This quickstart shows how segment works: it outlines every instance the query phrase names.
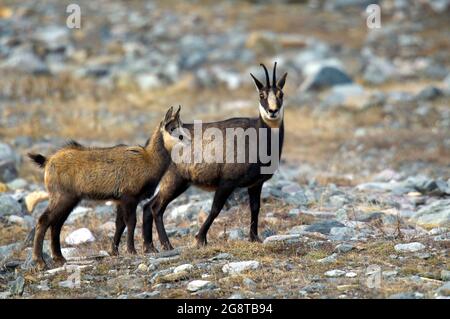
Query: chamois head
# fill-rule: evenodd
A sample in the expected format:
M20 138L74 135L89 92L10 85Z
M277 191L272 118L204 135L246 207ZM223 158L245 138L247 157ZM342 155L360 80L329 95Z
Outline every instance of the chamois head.
M188 139L186 135L182 126L182 122L180 118L180 114L181 106L179 106L177 111L174 114L173 107L168 110L163 120L160 124L160 128L163 138L164 146L167 150L171 150L176 143L183 142Z
M263 68L265 72L266 81L266 85L263 85L251 72L250 74L253 79L260 97L259 108L261 116L265 123L271 127L277 127L280 125L283 118L283 92L282 90L285 84L287 73L285 73L278 81L276 75L276 71L277 61L274 64L272 80L272 84L270 83L268 70L264 64L260 64Z

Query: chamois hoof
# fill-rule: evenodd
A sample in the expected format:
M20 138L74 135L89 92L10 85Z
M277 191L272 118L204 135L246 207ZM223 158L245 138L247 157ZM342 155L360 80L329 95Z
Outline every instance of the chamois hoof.
M127 250L128 254L132 255L136 255L137 254L137 250L136 252L135 248L128 248Z
M207 241L206 238L200 237L197 235L195 236L196 240L196 247L199 248L205 247L207 245Z
M255 242L262 243L262 240L257 236L251 236L250 238L250 242Z
M40 260L33 260L31 264L31 270L39 272L40 271L44 271L48 269L50 269L49 268L43 259L38 259Z
M53 263L55 267L59 267L63 266L66 262L66 259L64 257L60 256L61 257L54 257L53 259Z
M117 247L113 245L111 248L110 253L111 256L117 256L119 255L119 251L118 247Z
M149 245L146 245L144 248L144 254L154 253L158 253L159 251L155 248L153 244Z
M174 248L168 241L167 243L163 243L162 246L163 250L169 251L167 250L173 250Z

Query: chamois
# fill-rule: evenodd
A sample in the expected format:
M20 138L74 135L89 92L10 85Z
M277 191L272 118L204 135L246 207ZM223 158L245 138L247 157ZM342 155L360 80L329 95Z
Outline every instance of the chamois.
M250 241L261 241L258 236L258 218L260 207L260 199L262 187L265 181L271 178L273 174L262 174L261 169L264 165L258 154L258 160L252 163L247 156L244 162L205 162L175 163L173 160L160 182L159 191L150 202L144 205L144 216L145 226L143 230L144 238L144 248L146 252L156 251L152 239L152 227L150 221L154 219L160 241L164 249L173 249L165 230L163 222L163 215L167 205L192 185L211 191L215 191L212 207L209 215L196 235L197 246L203 246L207 244L206 235L211 225L220 212L231 193L237 188L248 188L251 216ZM276 61L273 71L273 80L271 86L267 69L262 63L266 77L266 85L262 84L256 77L251 74L259 94L259 118L240 117L211 123L203 123L202 131L212 128L220 131L225 137L227 129L253 129L259 133L261 128L267 132L266 137L257 136L257 141L245 138L245 154L249 153L250 148L256 144L259 155L259 140L265 140L267 146L268 154L272 154L271 145L272 136L277 139L278 154L280 159L284 136L283 109L283 88L285 84L287 72L277 81L276 74ZM183 129L188 130L191 134L194 133L194 124L182 124ZM201 141L203 146L207 146L212 141L204 138L203 133ZM236 159L239 155L234 148L230 153ZM223 144L218 146L223 148L225 154L227 148ZM190 155L196 157L193 150Z
M36 226L33 247L33 260L39 269L47 268L42 256L42 245L47 228L50 227L51 235L51 247L53 260L57 265L65 262L60 246L60 234L62 226L71 212L82 199L99 200L113 200L117 204L116 211L116 227L112 245L112 254L118 254L118 246L125 227L128 227L127 244L128 253L136 253L134 242L134 233L136 222L136 208L140 201L153 195L154 191L170 162L170 155L168 151L173 143L171 132L181 125L179 116L180 108L174 114L172 106L144 146L133 146L119 145L107 148L85 147L73 141L49 157L38 154L28 154L33 161L45 170L44 180L49 196L49 205L39 219Z

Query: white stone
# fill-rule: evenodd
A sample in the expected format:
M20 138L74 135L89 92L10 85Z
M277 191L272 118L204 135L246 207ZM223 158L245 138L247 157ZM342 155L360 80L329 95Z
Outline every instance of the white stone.
M137 269L139 272L143 272L143 273L148 271L148 269L147 265L146 265L142 263L140 264L139 264Z
M89 229L85 228L80 228L69 234L65 239L66 244L71 245L77 245L81 244L95 241L95 238Z
M233 262L225 264L222 268L223 273L234 274L238 274L244 271L249 270L254 270L259 268L260 267L260 263L259 262L254 260L249 261Z
M336 269L332 270L330 270L326 272L325 271L325 276L330 277L340 277L346 274L346 272L342 270Z
M277 235L271 236L266 238L263 243L265 244L272 243L277 243L281 242L286 243L296 243L301 241L301 236L298 234L292 234L288 235Z
M202 280L195 280L188 283L187 288L188 291L195 292L204 289L208 289L213 287L213 285L210 281Z
M173 272L176 273L178 273L186 271L190 271L195 267L191 264L184 264L180 265L174 268Z
M357 273L353 272L347 272L345 275L345 277L349 278L353 278L357 276Z
M426 248L422 243L416 242L411 242L413 243L399 244L395 245L394 248L397 252L417 252L422 250Z

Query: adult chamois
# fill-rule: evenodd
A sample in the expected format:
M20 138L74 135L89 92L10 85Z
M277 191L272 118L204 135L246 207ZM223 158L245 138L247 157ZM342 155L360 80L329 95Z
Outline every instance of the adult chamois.
M206 236L209 228L222 209L227 199L236 188L248 188L251 214L251 221L249 237L251 241L260 241L258 234L258 220L261 192L264 182L271 178L275 170L263 173L264 168L269 164L261 156L261 141L267 148L267 154L276 155L271 160L278 164L281 154L284 136L283 107L283 88L285 84L287 72L277 81L275 61L271 85L267 68L262 64L266 78L265 86L251 73L259 95L259 117L255 118L240 117L209 123L203 123L201 130L200 144L206 149L211 149L212 144L217 149L222 149L222 160L216 161L195 161L198 151L195 146L191 150L188 162L174 162L172 153L172 162L160 182L160 189L151 201L144 205L144 248L146 252L156 251L152 239L152 220L154 219L157 230L163 249L173 249L165 230L163 222L163 215L167 205L192 185L211 191L215 191L212 207L208 217L196 235L197 246L203 246L207 244ZM226 144L219 138L207 138L202 134L211 129L225 136L231 130L240 130L245 133L240 142L244 141L246 147L240 150L235 147L239 139L233 139L231 146ZM193 138L190 142L195 144L198 134L194 124L182 124L183 129L188 131ZM257 159L253 161L249 160L255 148L257 152ZM223 160L225 156L233 161ZM238 161L243 154L245 159Z
M129 253L136 253L134 242L134 233L136 222L136 209L139 202L143 199L151 197L170 162L170 148L174 141L171 133L181 125L179 114L180 108L174 113L171 106L164 119L156 128L144 147L120 145L106 148L85 147L73 141L49 157L38 154L28 154L33 161L45 170L45 185L49 195L49 205L39 218L36 226L33 247L33 260L39 269L45 269L46 265L42 255L42 246L46 231L50 226L51 236L51 247L53 260L57 265L65 263L60 246L60 234L62 226L71 212L82 199L101 200L113 200L117 203L116 227L112 245L112 253L117 255L120 239L126 226L128 228L127 243L127 249Z

